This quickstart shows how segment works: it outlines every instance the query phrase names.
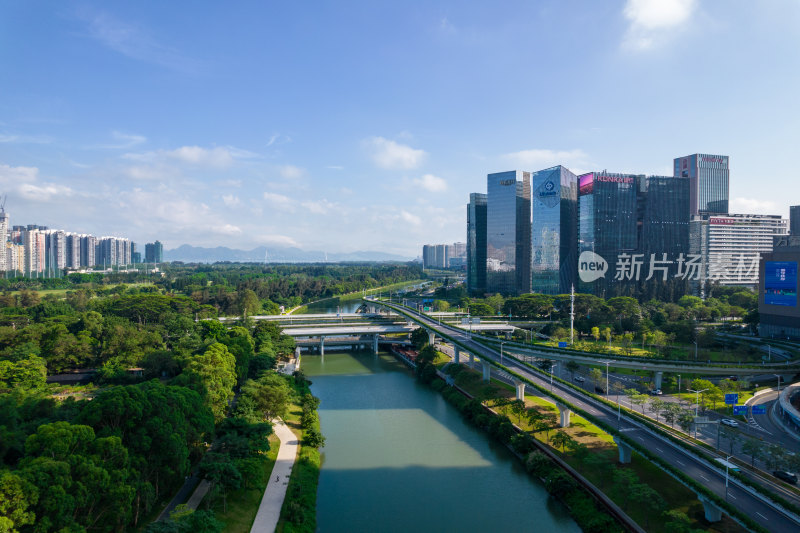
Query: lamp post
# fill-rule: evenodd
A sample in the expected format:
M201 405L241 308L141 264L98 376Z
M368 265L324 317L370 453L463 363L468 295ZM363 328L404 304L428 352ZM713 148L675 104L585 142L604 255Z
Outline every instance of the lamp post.
M608 400L609 391L610 387L609 372L609 367L610 361L605 361L601 363L604 363L606 366L606 399Z
M697 362L698 356L698 345L696 341L693 341L695 346L695 359Z
M467 316L469 327L469 333L468 337L471 341L472 329L472 319L468 309Z
M557 365L555 364L551 364L551 371L550 382L551 394L553 390L553 376L554 370Z
M678 388L678 394L680 394L681 384L681 376L682 375L678 374L678 381L679 379Z
M730 459L734 456L729 456L727 457L726 458L726 474L725 481L726 497L726 503L728 500L729 470L729 463Z
M506 342L501 342L500 345L500 364L503 365L503 347L505 343Z
M772 374L776 377L777 377L777 382L778 380L777 387L778 391L780 391L781 376L776 374Z
M697 393L696 394L696 412L695 417L696 419L698 415L699 405L699 394L708 390L710 389L705 389L697 391L698 390L687 389L688 391ZM697 439L697 422L695 419L695 439Z

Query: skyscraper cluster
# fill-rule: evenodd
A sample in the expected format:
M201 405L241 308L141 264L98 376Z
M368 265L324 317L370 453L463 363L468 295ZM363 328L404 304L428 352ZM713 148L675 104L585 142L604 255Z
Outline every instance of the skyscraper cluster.
M729 214L729 156L697 154L674 159L674 176L652 176L602 171L576 175L561 165L535 172L515 171L488 174L486 194L472 193L467 209L467 283L471 294L497 293L515 295L531 292L558 294L575 290L607 297L618 295L643 295L653 297L672 297L691 291L702 295L709 283L755 286L758 281L758 259L761 253L772 251L772 237L786 233L786 221L779 216Z
M110 236L98 237L87 234L79 234L32 224L26 226L18 225L9 227L10 215L0 208L0 237L5 244L4 253L0 253L0 271L13 275L21 275L35 277L59 277L67 270L78 270L86 268L101 267L109 268L113 267L128 266L140 262L140 253L136 251L136 245L130 239ZM158 257L158 263L162 258L162 247L160 241L146 246L153 248L153 257Z
M424 245L422 257L423 261L423 268L463 268L466 258L466 244L462 242L458 242L451 244L432 244Z

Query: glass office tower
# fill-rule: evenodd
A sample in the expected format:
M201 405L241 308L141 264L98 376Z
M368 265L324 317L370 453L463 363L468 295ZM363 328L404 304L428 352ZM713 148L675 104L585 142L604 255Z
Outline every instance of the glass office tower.
M486 278L487 292L514 295L530 292L531 276L531 236L531 198L530 173L521 171L509 171L487 175L487 245Z
M701 154L695 154L674 159L674 177L690 178L690 214L694 216L701 214L727 214L729 209L729 156Z
M536 172L531 175L531 203L532 207L531 246L532 263L531 270L531 291L546 294L564 294L569 292L572 285L576 283L577 269L577 176L562 166L557 166Z
M472 193L467 208L467 241L466 245L467 265L467 289L470 294L481 295L486 294L486 270L487 248L487 194L477 193Z
M578 253L589 251L599 255L607 262L608 270L604 276L590 282L579 281L580 291L594 294L603 297L608 297L620 294L619 283L614 278L618 255L624 253L632 253L637 250L639 242L639 231L637 203L641 181L645 176L610 173L604 171L585 174L578 177L579 190L578 205Z

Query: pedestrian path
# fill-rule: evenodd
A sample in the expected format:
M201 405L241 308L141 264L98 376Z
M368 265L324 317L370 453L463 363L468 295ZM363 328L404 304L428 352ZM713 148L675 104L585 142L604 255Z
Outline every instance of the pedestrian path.
M272 420L273 428L276 435L281 441L276 461L269 479L250 533L273 533L276 529L291 473L299 448L299 442L297 436L280 420Z

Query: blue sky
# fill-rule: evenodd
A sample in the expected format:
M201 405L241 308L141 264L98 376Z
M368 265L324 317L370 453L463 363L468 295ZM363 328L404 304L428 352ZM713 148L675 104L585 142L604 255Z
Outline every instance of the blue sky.
M800 138L800 4L796 1L687 0L553 1L529 2L112 2L7 2L0 6L0 182L12 224L36 223L73 231L125 236L141 243L160 238L169 249L181 244L251 248L263 244L329 251L377 250L415 257L423 244L465 240L465 206L470 192L485 192L486 173L513 169L536 170L561 163L577 172L596 170L670 175L673 157L699 152L731 156L731 211L788 215L788 205L800 203L796 155Z

